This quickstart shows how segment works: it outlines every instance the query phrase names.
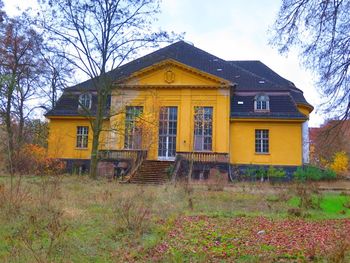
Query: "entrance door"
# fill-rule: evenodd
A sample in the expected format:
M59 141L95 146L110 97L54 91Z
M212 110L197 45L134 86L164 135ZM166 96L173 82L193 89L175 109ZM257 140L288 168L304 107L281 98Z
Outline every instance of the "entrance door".
M163 160L174 160L176 153L176 145L177 123L177 107L161 107L160 111L159 120L159 132L158 155L158 159Z

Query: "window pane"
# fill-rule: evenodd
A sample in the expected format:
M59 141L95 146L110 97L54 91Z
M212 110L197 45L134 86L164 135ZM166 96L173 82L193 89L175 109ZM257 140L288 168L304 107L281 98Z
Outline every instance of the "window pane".
M81 107L88 108L88 110L91 106L91 94L83 94L79 96L79 102Z
M255 130L255 152L260 153L268 153L269 151L269 130Z
M269 97L266 95L260 95L255 97L255 110L269 110Z
M88 127L86 126L77 126L76 143L76 147L79 148L87 148L88 146Z
M212 123L213 107L195 107L194 112L195 113L194 120L194 150L199 151L208 150L212 150Z
M124 147L127 149L141 149L142 143L142 131L140 127L137 127L137 119L143 112L143 107L141 106L126 106L125 126Z
M176 145L177 123L177 107L160 107L159 130L158 152L158 156L163 157L175 157L176 153Z

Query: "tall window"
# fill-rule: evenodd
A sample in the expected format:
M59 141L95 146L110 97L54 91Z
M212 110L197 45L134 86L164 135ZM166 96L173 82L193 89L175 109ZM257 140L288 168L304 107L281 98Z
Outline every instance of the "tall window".
M76 148L82 148L80 149L88 148L88 134L89 128L86 126L77 126L76 144Z
M269 97L265 94L258 94L255 98L255 104L254 102L255 107L255 111L269 111Z
M161 107L159 117L159 134L158 153L158 157L166 159L170 158L175 158L176 154L176 146L177 124L177 107Z
M79 96L79 108L89 109L91 108L92 96L90 93L84 93Z
M211 151L212 149L212 131L213 111L213 107L195 107L194 112L195 110L194 123L194 150L197 151Z
M269 130L255 130L255 152L258 153L269 153Z
M141 142L142 129L139 127L137 127L137 119L143 112L143 107L141 106L127 106L126 108L125 129L125 133L124 148L127 149L141 149Z

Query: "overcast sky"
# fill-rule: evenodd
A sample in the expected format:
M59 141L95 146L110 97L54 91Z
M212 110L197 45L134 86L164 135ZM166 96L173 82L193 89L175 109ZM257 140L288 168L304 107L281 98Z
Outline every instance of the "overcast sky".
M296 51L286 56L280 56L275 48L269 46L268 42L270 35L268 31L272 25L279 9L280 1L272 0L252 0L248 1L234 0L163 0L161 6L161 12L157 26L165 30L179 32L185 32L185 40L193 43L195 46L226 60L260 60L283 77L291 81L300 89L304 91L304 97L316 108L310 117L310 126L319 126L323 121L321 113L317 111L320 101L320 97L314 85L313 75L300 66L299 60ZM11 15L16 14L16 5L24 9L33 4L34 0L4 0L6 12Z

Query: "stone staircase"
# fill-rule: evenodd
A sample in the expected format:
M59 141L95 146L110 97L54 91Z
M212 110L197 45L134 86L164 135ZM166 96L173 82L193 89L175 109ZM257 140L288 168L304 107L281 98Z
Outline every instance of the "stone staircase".
M170 165L174 164L174 162L172 161L163 161L145 160L134 176L130 179L129 183L144 184L162 184L168 181L167 169L169 169Z

